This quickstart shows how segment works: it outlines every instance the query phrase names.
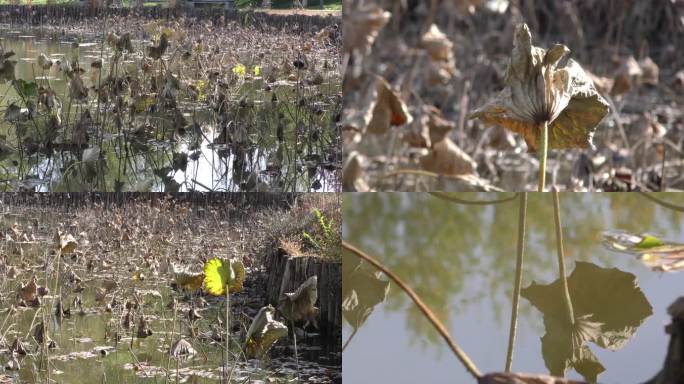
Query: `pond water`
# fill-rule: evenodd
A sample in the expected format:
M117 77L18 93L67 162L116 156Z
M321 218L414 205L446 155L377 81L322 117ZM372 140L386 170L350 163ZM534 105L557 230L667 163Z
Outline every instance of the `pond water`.
M5 190L78 191L98 190L103 191L333 191L339 189L337 174L339 161L333 119L339 106L336 99L339 88L335 73L323 73L322 84L312 85L279 78L267 80L260 76L235 75L228 67L221 76L230 77L230 110L223 110L220 117L214 110L208 95L200 95L201 101L187 99L185 92L187 84L202 89L209 87L206 73L188 70L177 54L167 53L167 64L183 89L173 91L177 96L178 109L166 109L161 104L169 102L152 93L136 98L125 89L123 95L124 110L140 108L137 112L116 112L114 97L98 106L95 86L106 79L112 64L113 49L106 44L102 48L101 37L85 37L76 48L74 37L46 35L38 30L15 30L0 27L0 44L5 52L14 51L15 77L53 90L61 106L61 125L55 130L39 101L36 117L19 122L2 119L0 132L0 188ZM139 80L142 92L151 92L150 81L141 69L143 61L142 48L155 44L141 35L132 39L138 53L126 55L119 61L115 71L126 72L125 88ZM83 73L84 85L90 88L88 101L71 101L69 79L56 63L77 58ZM21 108L26 117L28 111L11 82L3 80L0 86L0 112L5 113L12 102ZM70 139L87 109L96 122L104 119L103 129L88 119L88 140L77 145ZM50 69L43 70L36 60L41 53L55 63ZM101 71L90 66L101 58L103 63ZM258 60L253 63L244 63L249 70L260 64ZM274 51L273 60L277 60L278 53Z
M503 371L505 366L515 271L519 204L517 200L493 206L458 205L427 194L378 193L374 194L346 194L343 199L343 239L373 256L396 273L418 293L445 324L456 341L482 372ZM612 333L614 351L588 341L585 346L595 357L585 359L578 369L584 373L605 370L597 377L601 383L634 383L648 380L662 368L669 338L664 329L670 320L665 310L675 299L684 294L684 272L661 273L650 270L632 255L611 252L602 245L602 231L622 230L634 233L653 233L673 241L684 242L684 214L657 205L636 193L614 194L573 194L560 194L569 290L577 317L595 311L593 321L616 327ZM345 343L353 335L343 353L344 383L388 382L393 383L466 383L474 381L429 323L400 289L392 284L383 302L384 276L376 282L350 278L349 269L345 268L343 292L359 288L358 303L365 303L363 314L344 313L358 325L356 331L347 322L343 334ZM559 280L551 194L530 193L527 217L527 234L525 262L513 366L515 372L548 373L568 347L553 321L564 314L546 310L547 319L527 297L543 308L564 308L561 296L544 289L526 290L533 282L544 285ZM460 194L461 198L490 200L497 194ZM681 205L684 199L680 194L658 194L662 198ZM542 353L542 340L547 328L555 337ZM582 375L570 367L566 377L581 379ZM347 253L344 265L356 263L356 259ZM632 285L633 277L637 280L638 290Z

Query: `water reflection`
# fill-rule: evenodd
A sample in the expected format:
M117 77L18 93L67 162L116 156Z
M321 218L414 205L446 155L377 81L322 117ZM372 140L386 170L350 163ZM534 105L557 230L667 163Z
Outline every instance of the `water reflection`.
M573 333L537 300L539 292L551 292L558 282L558 267L556 263L552 200L550 194L530 194L527 220L528 230L523 286L529 299L521 299L518 337L513 367L517 371L561 374L566 362L592 362L572 357L593 356L606 371L599 378L607 383L644 380L660 369L668 340L661 326L668 320L664 310L684 289L684 282L675 274L662 275L652 272L633 257L612 253L602 247L602 231L616 229L637 233L658 233L672 240L683 238L682 214L663 208L635 194L562 194L561 203L568 270L573 272L568 279L578 321L573 332L584 331L585 338L569 354L560 347ZM349 194L343 199L344 239L374 256L404 279L426 301L483 371L500 371L504 365L512 289L515 269L518 203L483 207L455 205L427 194ZM345 341L358 327L358 332L344 351L345 382L387 381L391 382L472 380L442 344L441 340L401 291L392 286L384 303L372 306L382 300L384 277L377 280L374 274L354 274L355 282L348 279L350 269L345 265L344 293L347 299L356 284L374 288L368 298L357 297L352 311L345 314L349 326L345 331ZM618 290L624 294L622 299L613 301L619 308L606 305L606 296L590 294L599 290L607 295ZM603 368L567 363L568 368L577 368L590 378ZM637 335L618 352L608 353L600 348L614 349L623 344L638 329ZM662 198L682 204L684 198L663 193ZM627 283L636 277L643 294ZM555 354L541 352L553 340ZM473 194L467 197L491 199L493 195ZM622 281L624 285L602 285L606 281ZM582 378L576 371L567 371L570 377ZM596 310L599 303L612 311ZM363 270L364 265L354 267L353 271ZM412 368L403 368L402 360ZM385 356L390 350L393 358Z

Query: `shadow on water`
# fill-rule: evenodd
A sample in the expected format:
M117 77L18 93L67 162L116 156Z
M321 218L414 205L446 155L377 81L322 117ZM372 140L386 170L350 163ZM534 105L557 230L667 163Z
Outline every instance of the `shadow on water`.
M665 309L684 291L684 283L678 274L654 272L632 255L614 253L603 246L603 233L607 230L620 230L635 233L654 233L675 241L684 238L684 221L681 213L660 206L637 194L561 194L561 211L567 269L567 285L572 304L569 316L558 271L553 207L551 195L531 193L528 202L526 248L518 323L518 337L514 345L513 371L544 373L611 383L636 382L650 378L662 367L668 340L662 326L669 321ZM458 205L426 194L347 194L343 200L343 238L374 257L404 280L428 305L483 372L503 371L506 358L511 297L515 279L518 203L504 203L491 206ZM370 266L345 251L343 278L343 315L345 320L343 368L346 382L384 381L389 382L468 382L472 380L441 340L438 334L403 292ZM467 194L464 198L490 200L495 194ZM662 194L662 198L681 204L682 199L676 195Z

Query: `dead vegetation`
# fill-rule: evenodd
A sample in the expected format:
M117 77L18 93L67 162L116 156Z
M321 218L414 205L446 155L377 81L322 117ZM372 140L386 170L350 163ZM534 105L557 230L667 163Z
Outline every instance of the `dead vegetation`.
M559 59L559 68L567 67L566 62L578 61L606 105L598 126L584 138L583 150L554 145L554 137L568 136L567 130L557 129L555 121L549 125L550 149L545 174L549 185L563 190L586 191L678 190L684 187L681 175L684 135L684 115L681 111L684 98L684 60L679 52L684 37L684 4L680 1L633 2L599 1L540 2L491 0L406 2L348 0L344 17L344 103L342 125L346 158L343 173L343 188L348 191L389 190L533 190L538 180L537 130L514 133L502 129L502 121L468 119L510 83L509 68L516 24L528 24L533 45L551 49L557 42L569 48L568 58Z
M333 351L340 346L316 333L316 287L298 282L305 287L287 295L293 305L285 305L263 323L257 318L264 307L265 252L278 246L281 237L295 242L304 230L313 231L317 221L312 207L334 215L338 196L331 194L309 197L302 195L175 195L159 196L142 194L116 198L111 195L49 195L6 195L0 203L3 241L0 246L0 273L7 277L0 283L0 361L11 376L16 372L35 381L59 375L62 382L100 381L102 372L81 372L89 359L96 359L108 369L108 381L121 382L140 376L200 381L266 379L277 383L297 378L324 383L331 382L341 374L339 355ZM230 260L235 271L230 283L230 316L226 317L224 309L225 296L212 297L204 292L202 266L209 260ZM292 350L291 336L298 332L306 336L299 341L299 358ZM270 331L276 324L286 324L284 330ZM230 325L230 337L225 339L226 323Z

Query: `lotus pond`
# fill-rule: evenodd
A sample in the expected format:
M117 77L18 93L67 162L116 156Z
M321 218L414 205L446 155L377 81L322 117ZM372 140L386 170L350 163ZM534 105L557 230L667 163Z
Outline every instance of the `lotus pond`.
M196 19L156 20L117 16L71 24L26 28L6 25L0 29L1 60L0 91L0 188L6 190L71 191L333 191L339 189L338 174L340 159L339 133L335 125L341 99L337 26L332 25L314 32Z
M333 218L337 199L329 195L299 201L290 209L278 208L286 198L273 197L271 203L251 203L251 209L201 204L178 200L127 197L129 201L119 206L65 199L65 204L3 204L0 218L3 240L0 246L0 369L0 382L30 383L54 381L64 383L177 382L210 383L221 382L332 383L341 381L340 338L322 334L313 316L310 322L282 320L288 310L277 303L278 313L265 304L264 287L269 271L264 269L262 255L280 238L295 244L304 227L292 225L290 221L318 223L310 208L315 207ZM229 259L234 275L230 288L230 347L226 349L226 295L211 296L205 274L213 273L205 266ZM269 332L263 331L278 328L278 336L268 342ZM316 238L315 229L310 226L307 233Z
M684 242L684 213L654 201L652 197L681 206L684 200L679 194L559 194L564 248L564 276L559 270L552 193L530 193L527 204L525 245L516 333L510 360L512 371L561 376L590 382L613 383L646 382L662 369L670 338L664 327L671 322L666 310L684 291L682 246L661 241ZM501 372L506 368L516 271L520 195L491 193L427 194L378 193L374 194L347 194L343 200L343 240L370 255L396 274L420 296L482 373ZM366 262L345 251L343 279L343 314L345 321L343 336L343 367L346 383L385 382L469 383L475 381L427 319L400 288ZM575 327L568 327L563 282L567 283ZM509 200L493 205L474 205L445 201L445 197L474 201Z

